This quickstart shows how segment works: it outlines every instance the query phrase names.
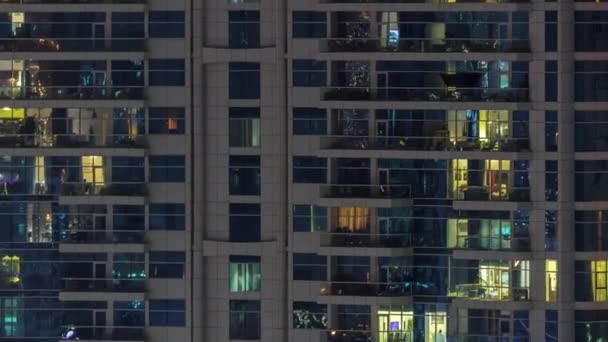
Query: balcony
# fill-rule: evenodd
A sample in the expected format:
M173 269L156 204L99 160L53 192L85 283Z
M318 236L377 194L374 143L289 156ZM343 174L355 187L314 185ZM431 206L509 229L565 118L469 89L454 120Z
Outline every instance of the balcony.
M459 137L457 142L452 140L449 136L447 131L442 131L444 134L438 131L436 136L428 137L379 136L372 137L366 136L322 136L320 139L320 149L331 150L391 150L414 151L463 151L486 152L530 152L530 142L528 137L518 138L507 137L494 139L470 138L463 138Z
M321 332L321 342L369 342L372 337L372 333L369 331L364 331L342 330L333 330L325 332L325 331Z
M529 40L503 39L400 39L396 41L388 43L376 38L333 38L320 41L320 52L378 52L435 53L459 53L514 52L530 52Z
M141 86L127 87L117 87L113 88L103 87L78 86L64 87L59 86L19 87L5 87L0 87L0 100L143 100L145 87Z
M50 148L147 148L147 140L145 136L130 137L125 135L95 135L73 134L57 134L49 136L45 136L41 134L8 134L4 135L0 135L0 147L5 148L23 147Z
M329 233L321 233L320 240L321 247L348 247L399 248L411 247L411 234L375 234L356 232L358 233L344 233L333 232Z
M104 231L106 230L81 229L80 227L77 229L71 229L60 232L60 243L77 244L143 244L145 237L145 231L129 230L112 230Z
M146 3L146 0L2 0L1 2L5 4L142 4Z
M346 282L334 281L332 282L322 283L320 289L320 295L325 296L353 296L376 297L397 297L412 296L412 284L408 282L377 283L361 282Z
M477 201L501 201L524 202L530 202L530 189L527 187L509 187L491 191L488 186L479 186L470 185L458 190L454 195L454 200Z
M506 236L502 237L474 236L470 235L468 236L459 236L456 240L457 244L452 248L456 249L469 250L500 251L512 251L517 252L530 251L530 237L516 237Z
M130 183L126 184L122 183L107 184L107 185L91 183L62 183L60 189L61 196L89 196L93 195L104 196L146 196L146 186L142 183Z
M359 3L363 4L372 3L392 4L390 3L398 4L417 3L440 4L445 4L456 5L460 3L481 3L486 4L509 3L529 3L529 0L463 0L453 3L448 0L320 0L320 3L342 3L355 4Z
M328 198L377 198L381 199L390 198L411 198L411 187L408 185L379 185L357 184L352 185L344 184L333 184L329 185L321 186L321 197Z
M481 284L458 284L449 294L449 296L459 298L475 300L500 301L529 301L529 288L500 287L494 286L485 286Z
M61 38L57 39L49 38L13 38L9 39L0 39L0 52L142 52L146 50L146 41L143 39L106 39L84 38Z
M69 326L62 326L62 330L66 332L69 330L73 331L76 339L90 341L146 341L145 330L143 327L133 327L111 326L75 326L71 325ZM64 337L61 341L65 340Z
M113 279L91 278L62 278L63 283L62 292L115 292L138 293L145 292L146 288L146 279Z
M382 88L360 87L326 87L321 89L321 99L324 101L437 101L462 102L529 102L529 88L449 88L445 87L437 88L432 87L404 88L400 87Z

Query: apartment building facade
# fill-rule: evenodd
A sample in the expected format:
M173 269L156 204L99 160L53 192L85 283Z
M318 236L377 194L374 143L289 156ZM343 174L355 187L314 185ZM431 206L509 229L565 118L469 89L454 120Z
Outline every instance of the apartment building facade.
M325 342L550 341L599 341L608 338L608 259L603 216L606 209L607 53L608 5L590 1L214 0L0 0L0 195L3 224L0 228L0 340L35 341L79 340Z

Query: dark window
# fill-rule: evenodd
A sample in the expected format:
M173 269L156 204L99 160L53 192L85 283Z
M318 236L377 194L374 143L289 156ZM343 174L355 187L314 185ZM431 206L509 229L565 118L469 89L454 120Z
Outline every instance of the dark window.
M144 12L112 12L111 18L112 22L112 49L116 51L135 51L142 50L144 47L145 30L144 17ZM96 37L98 34L96 31Z
M321 281L327 280L327 257L321 255L306 253L293 253L293 279L296 280Z
M229 99L260 99L260 63L230 62L229 65Z
M149 205L149 230L185 230L185 205L182 203L153 203Z
M139 243L143 242L144 231L145 227L145 220L144 207L136 205L113 205L112 208L113 212L112 219L113 223L112 234L114 241L119 242Z
M608 211L597 210L593 211L575 211L575 239L576 251L583 252L608 251Z
M293 156L293 183L327 183L327 158L322 158L307 156Z
M112 157L112 183L143 183L145 180L144 157Z
M149 59L149 68L148 72L149 78L149 86L185 86L185 63L184 59Z
M575 195L576 201L604 201L608 200L608 160L575 160Z
M293 329L327 329L327 304L319 304L315 302L297 302L293 301Z
M545 111L545 151L549 152L553 152L557 151L558 147L557 137L558 137L558 111Z
M185 134L185 108L153 107L155 108L149 108L149 130L150 134Z
M608 11L593 10L591 11L575 11L575 51L608 51L608 39L606 38L608 33Z
M326 85L326 62L308 59L300 59L296 60L293 60L293 86L295 87L299 86L304 87L321 87Z
M185 326L185 300L181 299L149 299L149 326L160 326L183 327Z
M558 342L558 310L545 310L545 342Z
M229 333L229 338L239 340L259 340L261 336L260 332L261 327L260 301L250 300L231 300L230 303L229 326L230 326Z
M260 241L261 237L261 227L260 204L232 203L230 205L229 232L230 236L229 237L230 241L235 242L251 242Z
M229 191L230 195L248 195L259 196L261 191L260 166L260 156L230 156L229 163Z
M585 61L575 61L575 101L596 102L608 101L608 61L587 60Z
M546 60L545 63L545 101L557 101L558 95L558 72L557 74L558 68L557 61L553 60Z
M323 108L314 108L298 107L293 109L293 135L323 135L327 134L327 125L326 110Z
M326 37L326 12L302 11L293 11L293 38L322 38Z
M183 38L185 35L185 15L184 11L150 11L148 16L149 28L149 38Z
M185 157L182 155L157 155L153 156L149 156L149 171L150 173L149 182L184 182L185 178Z
M183 279L185 271L185 253L178 251L149 251L149 278Z
M557 51L558 45L557 17L558 17L557 11L545 11L545 51L551 52L553 51Z
M557 211L551 210L545 210L545 251L557 251L558 245L557 237L558 221L558 215Z
M608 111L575 111L575 152L581 152L608 151Z
M548 201L557 201L558 195L558 164L556 160L545 160L545 199Z
M256 256L231 255L230 258L229 274L230 284L230 292L245 292L260 291L261 285L261 268L260 257Z
M260 45L260 11L229 11L229 48L258 48Z
M230 147L260 147L260 112L258 107L229 107L229 141Z
M327 218L328 220L327 208L314 205L293 205L293 232L304 232L327 231Z

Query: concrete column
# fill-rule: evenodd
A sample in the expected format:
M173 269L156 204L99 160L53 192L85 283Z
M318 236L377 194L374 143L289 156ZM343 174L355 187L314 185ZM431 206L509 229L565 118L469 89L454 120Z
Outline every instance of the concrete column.
M559 341L574 341L574 266L575 262L574 243L574 203L575 199L574 168L574 33L574 0L558 0L558 89L559 93L558 102L559 109L558 116L559 133L558 138L558 184L559 188L558 209L558 272L558 291L557 304L559 312L558 325Z

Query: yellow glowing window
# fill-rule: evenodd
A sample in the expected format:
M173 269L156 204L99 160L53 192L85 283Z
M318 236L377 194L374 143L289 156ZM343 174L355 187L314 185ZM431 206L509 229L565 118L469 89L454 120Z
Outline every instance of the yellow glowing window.
M557 261L548 259L545 263L545 279L546 297L546 301L549 302L556 301L557 297L557 290L558 286L557 281Z
M607 268L607 261L603 260L598 261L591 261L592 285L593 300L597 302L603 301L607 301L607 275L608 277Z
M81 156L82 168L82 178L84 183L92 183L102 185L104 184L103 160L103 156Z

